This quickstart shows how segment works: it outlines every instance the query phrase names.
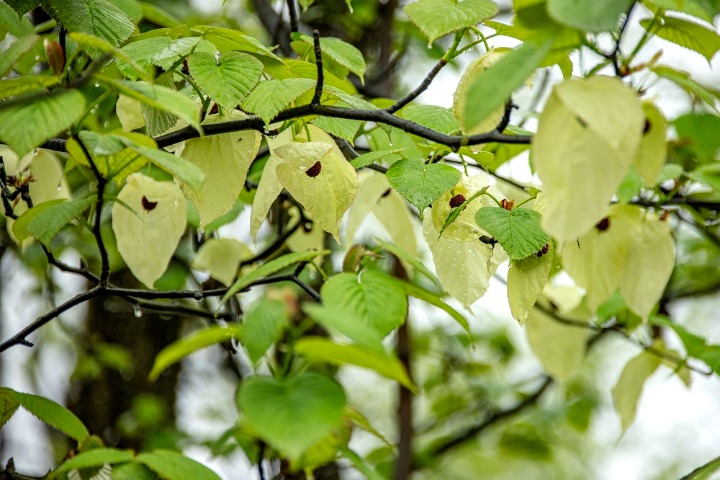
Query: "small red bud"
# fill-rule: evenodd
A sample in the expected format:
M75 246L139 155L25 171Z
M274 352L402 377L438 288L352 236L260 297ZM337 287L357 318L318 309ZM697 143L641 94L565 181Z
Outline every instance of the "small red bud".
M320 161L318 161L305 171L306 175L312 178L316 177L320 174L322 166Z
M59 75L61 74L65 66L65 56L62 47L57 41L46 38L43 42L48 63L54 74Z
M141 200L141 203L143 207L146 211L151 211L157 207L158 202L155 202L148 200L144 195Z
M609 217L607 217L598 222L595 227L601 232L603 232L607 230L610 226L610 221Z
M450 199L449 204L451 208L455 208L458 207L463 204L466 200L466 198L461 194L457 194Z

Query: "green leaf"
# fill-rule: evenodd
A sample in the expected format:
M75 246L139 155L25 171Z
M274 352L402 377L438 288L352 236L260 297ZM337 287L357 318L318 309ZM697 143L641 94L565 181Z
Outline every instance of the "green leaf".
M6 143L20 158L49 139L70 128L83 113L85 109L85 98L78 90L56 90L48 94L34 95L18 98L0 103L0 140Z
M190 73L200 87L214 100L223 107L229 109L235 108L255 86L261 77L263 67L262 63L250 55L237 52L229 52L222 55L217 60L213 54L209 53L197 52L188 57L188 65Z
M488 0L460 0L456 2L451 0L419 0L405 6L403 10L413 22L427 37L430 45L437 39L449 33L471 27L495 15L498 11L498 7L495 2Z
M271 80L260 82L255 88L244 100L242 105L244 110L258 115L267 125L271 122L279 112L285 108L292 102L305 93L314 88L315 84L313 80L305 78L292 78L284 80Z
M648 68L654 73L660 77L672 81L692 96L700 99L716 111L718 111L715 105L716 96L709 89L692 78L692 76L687 72L662 65L658 65Z
M0 388L0 428L2 428L7 422L16 412L20 405L14 398L13 394L14 392L8 389L4 389Z
M255 38L250 36L245 35L234 29L214 26L197 26L192 29L202 34L204 38L213 43L221 53L237 50L255 54L259 54L263 57L276 60L279 64L280 59L268 48Z
M716 160L718 151L720 150L720 139L717 134L720 127L720 117L709 113L697 114L690 113L676 118L673 122L678 138L682 143L684 147L691 149L694 154L696 154L700 163L711 162Z
M368 152L357 157L350 162L354 169L359 169L364 168L377 162L379 162L385 159L398 160L401 158L399 154L405 150L405 148L396 149L375 151Z
M118 80L98 75L93 77L101 83L114 90L122 94L139 101L144 105L174 115L187 122L197 130L201 131L199 120L199 107L192 99L173 89L159 85L122 80Z
M442 300L442 298L434 293L424 288L409 282L400 280L396 280L397 283L402 286L407 294L424 301L444 311L463 328L466 332L470 333L470 328L466 318L452 307Z
M83 32L104 39L114 46L118 46L128 39L135 29L135 25L125 13L108 1L102 0L42 0L41 4L44 10L71 32Z
M126 76L131 76L128 73L132 72L133 79L141 78L146 81L152 81L152 75L148 70L149 63L141 65L137 62L126 52L125 48L121 49L115 46L106 40L81 32L74 32L69 34L69 37L76 41L82 47L90 53L98 51L115 56L119 68L124 65L126 69L120 68Z
M152 58L153 63L158 66L167 71L181 67L183 62L189 55L193 53L214 55L217 51L215 46L210 42L199 37L182 37L174 40L164 48L157 52Z
M362 54L356 47L338 38L328 37L322 37L320 40L320 45L323 57L328 57L359 77L362 82L366 68L366 64ZM301 34L296 37L308 45L315 45L311 36Z
M443 107L432 105L409 105L400 110L397 114L401 117L441 133L448 134L456 134L460 129L458 121L451 110Z
M352 309L346 308L339 308L324 305L310 304L305 304L302 309L320 325L330 331L341 335L363 347L381 352L386 353L385 348L382 343L383 336L374 328L358 316Z
M463 128L467 131L472 131L476 126L509 100L512 93L526 81L539 66L553 45L554 40L550 39L541 44L527 42L517 49L505 55L488 68L473 78L467 89L467 93L462 107L464 122Z
M421 159L405 159L394 163L388 170L386 174L388 180L392 187L412 204L417 207L421 214L425 208L438 199L441 195L455 186L461 178L461 173L456 169L448 165L440 164L425 164Z
M296 263L304 262L308 262L317 256L330 254L328 250L321 251L310 251L290 253L269 261L263 264L246 274L240 277L229 289L222 299L222 304L232 296L250 286L254 282Z
M205 173L197 166L185 158L171 154L162 149L149 147L133 142L127 142L129 148L145 157L152 163L176 177L190 188L196 190L200 188L205 179Z
M372 370L385 377L396 381L414 391L416 390L405 369L397 358L389 353L383 354L376 349L370 348L360 345L342 345L321 337L304 337L295 344L296 352L311 361L322 362L338 365L351 365Z
M4 2L0 3L0 35L4 36L7 32L18 38L33 32L33 27L28 18L24 14L36 7L41 2L38 0L7 0Z
M13 224L13 231L18 242L23 242L27 237L32 236L48 247L53 238L59 233L61 229L95 203L96 199L93 195L82 199L72 200L54 200L42 203L24 212Z
M640 21L641 25L652 33L663 39L701 54L709 63L720 48L720 36L714 31L699 24L678 18L666 16L653 23L651 19L645 19Z
M166 270L186 227L186 203L179 186L171 182L159 182L138 172L129 176L112 209L112 228L116 238L118 251L134 276L151 288Z
M126 450L120 450L112 448L98 448L78 453L61 464L53 471L49 475L49 479L58 478L63 474L72 470L78 469L84 469L96 467L101 467L107 464L111 465L133 461L134 457L133 452Z
M331 309L346 310L354 314L357 319L375 330L380 334L380 338L384 337L404 322L407 315L407 299L404 292L393 278L382 272L376 271L366 271L358 275L347 273L342 273L334 276L324 284L321 290L324 305Z
M720 3L716 0L645 0L650 4L656 7L683 12L693 16L698 17L712 24L714 19L720 12Z
M71 412L61 405L41 396L25 393L17 392L7 388L0 387L0 391L11 398L30 413L45 423L61 432L79 442L83 441L89 434L88 430L78 418Z
M683 477L681 480L710 480L713 478L713 474L720 471L720 457L715 458L706 464L694 470L689 474Z
M157 450L152 452L139 454L136 458L137 462L145 465L157 473L162 478L168 480L183 480L191 478L197 480L222 480L219 476L207 467L179 453L173 451Z
M476 212L476 220L479 226L489 232L502 246L512 260L519 260L539 252L549 241L548 235L541 229L540 224L541 215L537 211L525 208L516 208L509 211L500 207L483 207Z
M602 32L613 31L618 27L619 17L628 11L634 0L605 0L601 2L590 0L547 0L547 9L550 16L560 23L575 28L591 32Z
M440 287L439 281L435 275L430 271L416 254L407 251L390 242L386 242L377 238L374 240L385 250L396 256L411 266L432 282L435 286Z
M36 94L47 90L48 87L57 84L58 78L53 75L34 75L16 77L8 79L0 80L0 99L3 99L22 94Z
M135 80L142 75L142 72L149 71L154 62L153 61L156 54L169 46L172 40L168 35L160 35L133 41L120 49L124 57L116 58L116 64L121 73L131 80Z
M199 330L172 343L160 351L155 357L153 366L148 376L149 381L156 381L160 374L168 368L181 360L186 356L213 345L229 341L234 338L238 338L242 329L242 325L232 325L228 326L213 326Z
M0 55L0 78L4 77L14 66L17 61L26 53L32 49L37 43L40 37L33 35L28 35L19 38L15 41L5 50Z
M690 177L715 189L716 190L720 191L720 164L716 163L709 163L699 167L689 174Z
M240 333L240 339L248 354L251 361L256 365L265 354L272 344L280 338L288 322L289 316L288 306L284 302L263 297L243 318L243 327Z
M126 463L113 466L112 471L112 480L158 480L158 476L154 472L144 465L132 462L134 463Z
M559 241L572 241L587 232L606 215L612 198L634 159L641 142L645 123L645 114L635 92L616 78L598 76L583 80L569 80L556 85L539 119L538 131L532 142L531 158L548 196L548 207L543 214L542 228Z
M659 366L661 362L660 358L644 351L629 361L625 366L616 384L612 390L613 403L620 417L623 434L633 422L635 418L637 405L643 390L645 382L655 371Z
M238 404L244 420L261 438L293 461L299 460L302 454L341 425L346 401L345 394L342 387L332 379L318 374L305 372L288 378L277 380L269 377L253 376L243 381L238 394Z

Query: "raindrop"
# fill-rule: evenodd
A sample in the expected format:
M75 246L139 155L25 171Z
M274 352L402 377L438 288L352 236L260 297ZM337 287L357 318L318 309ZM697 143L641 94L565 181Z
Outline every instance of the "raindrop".
M39 61L40 60L40 56L38 55L36 55L35 58L36 61Z
M39 153L37 148L36 147L33 151L33 155L35 156L39 155L37 154Z
M94 85L95 88L99 88L100 86L100 85L97 81Z
M199 303L203 301L203 296L202 292L195 292L194 295L194 299Z
M143 314L142 308L141 308L139 304L135 304L133 307L133 311L135 318L141 318Z

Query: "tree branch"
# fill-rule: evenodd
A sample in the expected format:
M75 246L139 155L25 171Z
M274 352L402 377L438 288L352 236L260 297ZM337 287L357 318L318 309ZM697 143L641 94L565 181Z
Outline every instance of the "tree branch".
M535 404L540 397L554 381L549 376L543 376L543 381L539 388L512 407L504 410L496 410L488 415L481 423L472 426L457 434L434 443L417 457L415 467L418 468L425 466L420 459L433 459L440 455L444 454L461 445L475 438L486 429L503 420L520 413L527 408Z
M386 109L387 113L393 114L414 100L428 88L437 75L448 62L445 58L441 58L422 81L419 86L403 98L398 101L390 107Z
M319 106L323 89L324 79L323 65L319 31L316 28L313 32L313 41L316 67L317 71L317 80L313 97L310 104L314 106ZM289 3L293 3L293 0L288 0Z

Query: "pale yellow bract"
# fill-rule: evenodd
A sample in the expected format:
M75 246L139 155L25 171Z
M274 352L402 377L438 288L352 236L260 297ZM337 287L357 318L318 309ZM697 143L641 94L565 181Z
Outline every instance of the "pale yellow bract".
M573 79L556 85L539 120L538 131L532 143L532 161L548 195L548 208L543 216L542 228L560 242L577 239L605 216L614 193L633 162L642 137L645 115L635 92L615 78L594 77L582 80Z
M118 250L124 261L135 276L147 286L152 288L156 280L160 278L167 268L186 226L186 208L185 199L179 186L170 182L159 182L138 172L129 176L113 207L112 214L112 227L116 237Z

